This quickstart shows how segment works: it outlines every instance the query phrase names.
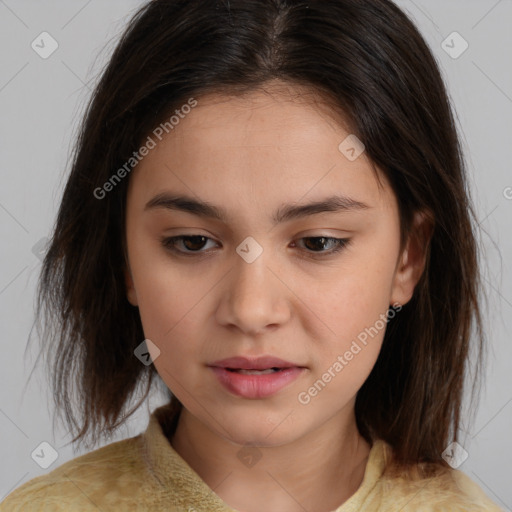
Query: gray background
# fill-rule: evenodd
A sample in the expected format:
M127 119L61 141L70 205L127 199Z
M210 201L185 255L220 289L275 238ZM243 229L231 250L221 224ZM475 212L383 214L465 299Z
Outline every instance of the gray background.
M17 486L56 467L81 453L73 451L63 427L52 432L52 406L42 368L39 364L27 385L27 380L37 358L37 339L31 345L32 349L24 353L33 318L33 300L41 262L36 250L52 228L66 175L70 146L87 99L101 70L131 14L142 2L134 0L45 1L0 0L0 108L2 113L0 123L0 226L1 248L0 283L1 346L0 429L0 500ZM464 447L470 455L460 468L481 486L488 495L506 510L512 510L512 440L512 393L510 329L512 325L512 300L510 268L507 264L512 256L509 222L512 212L512 179L509 160L512 130L512 71L510 62L512 7L511 0L401 0L396 3L411 16L430 45L440 65L457 113L467 161L470 181L482 231L481 244L485 252L484 275L490 303L485 315L487 334L490 341L486 385L482 391L480 406L473 424L466 423ZM147 403L110 442L137 434L145 429L149 412L164 401L163 396L156 391ZM45 440L56 449L59 458L47 469L40 468L30 455ZM58 42L58 49L46 59L41 58L30 45L45 30ZM456 30L469 44L468 49L455 59L452 54L462 48L461 41L451 35ZM443 47L452 46L451 57Z

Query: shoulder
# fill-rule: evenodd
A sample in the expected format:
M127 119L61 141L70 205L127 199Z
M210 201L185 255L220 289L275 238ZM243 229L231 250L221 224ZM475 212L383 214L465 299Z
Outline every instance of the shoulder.
M397 468L391 464L393 451L390 445L380 439L374 444L367 467L364 484L357 502L357 510L367 512L389 512L398 510L405 512L503 512L503 509L493 502L477 483L460 470L435 465L421 464L412 465L407 468Z
M446 469L442 474L418 480L409 481L402 478L389 478L383 477L380 483L383 493L393 500L394 504L399 503L401 512L444 512L448 510L452 512L503 512L503 510L487 496L480 486L462 471L453 469Z
M113 443L66 462L49 473L32 479L11 492L0 505L0 512L22 512L43 511L54 512L79 510L84 512L100 510L109 494L113 497L121 495L128 498L132 495L134 487L138 488L137 480L143 471L143 447L141 435Z

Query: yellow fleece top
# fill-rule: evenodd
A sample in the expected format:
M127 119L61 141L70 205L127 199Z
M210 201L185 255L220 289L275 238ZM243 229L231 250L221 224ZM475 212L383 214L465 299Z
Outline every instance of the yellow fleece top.
M14 490L0 505L0 512L102 512L117 511L216 512L237 512L216 495L201 478L173 448L165 434L166 428L163 423L169 404L155 410L151 415L146 431L137 436L110 444L69 461L45 475L34 478ZM383 475L386 461L391 449L383 440L377 440L373 444L368 458L363 480L358 490L333 512L452 512L503 511L488 498L477 484L459 470L450 470L446 476L410 482L395 478L389 479Z

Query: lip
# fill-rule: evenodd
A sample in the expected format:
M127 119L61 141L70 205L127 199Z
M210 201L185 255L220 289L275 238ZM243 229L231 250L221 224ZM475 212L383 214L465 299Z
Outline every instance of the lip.
M254 358L251 358L240 356L233 357L217 361L207 366L223 368L242 369L248 370L252 369L257 370L263 370L273 368L305 368L295 363L286 361L273 356L266 355Z
M265 398L275 394L300 376L306 369L302 367L287 367L273 373L260 375L247 375L229 371L224 367L214 366L210 366L220 383L229 391L235 395L245 398L252 399L256 399Z
M306 367L269 355L254 357L237 356L217 361L209 365L219 381L227 390L236 395L241 397L253 399L264 398L275 394L301 375L305 371ZM247 375L230 371L228 369L237 369L250 370L264 370L274 368L279 368L280 370L274 373L259 375Z

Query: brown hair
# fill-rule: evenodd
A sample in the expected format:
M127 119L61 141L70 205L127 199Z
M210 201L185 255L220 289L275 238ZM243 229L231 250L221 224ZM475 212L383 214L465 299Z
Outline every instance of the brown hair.
M465 175L465 167L451 107L441 75L429 48L409 18L389 0L229 0L153 0L137 11L123 34L91 97L74 149L72 165L39 281L37 315L50 358L49 366L56 405L79 442L111 432L138 408L150 390L156 371L153 365L145 366L134 356L134 349L145 339L138 311L127 301L125 285L125 237L126 177L101 199L94 194L132 155L149 133L189 98L199 98L206 93L244 94L275 80L307 87L328 100L335 111L343 112L351 130L365 145L368 158L388 177L399 204L402 240L409 234L414 212L426 210L435 222L425 269L412 298L387 326L381 352L370 375L356 396L356 417L359 430L367 440L383 439L392 446L397 463L403 467L423 461L444 464L441 454L449 442L457 439L461 419L464 379L468 369L470 347L476 347L476 368L481 371L484 343L479 301L481 291L473 211ZM125 406L143 380L146 392L128 413ZM177 410L182 405L173 398Z

